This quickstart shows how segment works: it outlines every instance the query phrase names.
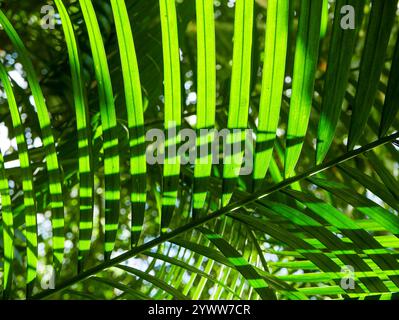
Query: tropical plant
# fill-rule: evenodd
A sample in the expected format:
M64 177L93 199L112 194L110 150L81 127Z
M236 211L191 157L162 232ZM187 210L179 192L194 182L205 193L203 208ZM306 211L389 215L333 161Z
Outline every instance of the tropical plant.
M399 155L398 147L399 131L399 23L398 0L59 0L49 1L43 15L43 1L5 1L1 2L0 93L0 186L1 202L0 225L0 277L3 299L393 299L399 295ZM254 167L251 175L239 175L237 161L211 165L213 157L242 161L243 151L224 156L223 149L204 158L198 154L192 165L167 152L184 143L178 135L168 136L165 142L165 164L148 165L146 133L150 130L253 129L256 143L246 146L254 153ZM217 137L212 132L198 138L193 148L211 144ZM245 144L244 134L228 135L226 145Z

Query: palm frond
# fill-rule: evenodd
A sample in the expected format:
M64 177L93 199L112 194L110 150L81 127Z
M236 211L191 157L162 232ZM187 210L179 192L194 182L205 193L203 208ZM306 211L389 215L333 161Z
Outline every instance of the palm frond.
M399 293L399 223L398 146L398 25L397 0L337 0L267 1L239 0L231 2L161 0L155 4L144 1L55 0L59 21L54 30L37 29L35 34L22 28L25 15L15 16L14 2L6 3L0 12L2 42L0 74L0 261L3 299L184 299L395 299ZM183 140L181 129L193 130L197 135L185 150L195 154L193 164L178 150ZM356 15L354 29L342 29L342 7L352 6ZM165 134L157 150L147 149L149 129ZM253 152L253 173L245 176L240 174L247 150ZM232 151L214 147L224 126L228 131L224 145ZM148 150L165 162L147 164ZM48 290L42 283L52 275L54 269L54 290ZM255 144L246 140L249 128ZM47 50L31 50L37 45L46 46ZM206 156L200 152L205 145L209 148Z

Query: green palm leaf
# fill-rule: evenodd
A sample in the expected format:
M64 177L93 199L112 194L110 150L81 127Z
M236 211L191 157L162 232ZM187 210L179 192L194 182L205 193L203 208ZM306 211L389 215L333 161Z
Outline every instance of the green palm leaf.
M23 65L27 71L27 77L32 93L37 111L38 118L43 137L43 145L45 149L46 157L46 165L48 173L49 190L51 197L51 201L50 205L53 214L52 218L54 261L57 269L60 269L63 260L64 246L64 208L62 196L62 183L58 160L55 147L54 137L51 130L51 123L43 94L35 71L27 50L14 28L2 11L0 11L0 22L13 44L19 55Z
M398 32L397 1L308 0L298 1L186 1L164 0L155 3L143 1L54 0L58 13L40 17L36 4L5 1L0 14L2 44L0 74L0 241L0 279L3 299L150 299L207 299L218 300L241 299L306 299L396 299L399 293L398 159L397 76ZM179 147L188 129L190 133L189 163ZM146 150L149 129L166 136ZM226 126L224 146L201 155L201 147L215 147ZM147 165L147 151L153 151L159 162ZM354 8L355 20L342 12L345 5ZM241 171L243 160L253 168L248 176ZM245 130L253 129L254 147L247 138ZM354 29L342 28L343 18L354 24ZM201 134L202 129L218 129L219 137L214 131ZM213 165L217 156L223 163Z
M292 93L287 134L287 148L285 156L285 169L284 174L286 178L291 176L299 158L308 125L312 104L313 91L319 46L322 8L323 1L301 1L301 12L295 56Z
M33 176L25 137L19 112L13 91L6 69L1 64L0 69L0 79L5 89L7 96L14 129L17 136L16 138L19 151L18 155L22 171L24 176L22 189L24 193L24 207L26 231L27 251L27 285L30 286L36 277L37 257L37 231L36 208L36 199L33 187ZM8 224L12 222L12 215L8 219ZM8 188L8 184L3 186L5 186L4 192ZM5 226L4 230L8 230L10 228ZM6 202L3 208L7 208ZM8 199L5 195L5 201ZM3 221L7 223L7 219ZM31 291L29 287L27 291Z
M348 140L348 148L353 149L362 134L365 127L373 104L377 89L378 83L382 70L387 47L391 32L392 27L394 23L397 4L397 0L389 1L373 1L367 33L367 37L360 67L359 79L352 114Z
M0 190L2 210L2 214L3 232L2 236L3 240L4 256L3 268L4 272L3 283L3 296L6 300L10 293L11 288L12 284L12 264L14 256L14 228L13 217L11 207L11 202L8 185L8 181L5 176L4 162L2 154L0 152Z
M227 128L229 131L227 138L227 143L230 149L230 154L224 155L223 179L224 177L222 201L222 206L226 206L229 202L236 184L236 178L238 177L243 155L242 147L237 150L232 145L242 144L246 137L243 130L247 128L250 90L251 66L251 52L253 21L253 1L249 0L238 0L236 6L234 30L233 68L232 72L230 98Z
M126 7L122 1L112 1L113 10L114 14L117 31L119 38L119 45L125 84L125 91L129 130L130 160L130 172L132 179L132 191L131 195L132 209L132 244L137 244L141 233L143 224L146 199L146 168L145 147L143 106L140 81L135 49L128 16L127 14ZM123 28L126 27L126 32Z
M176 204L177 199L178 183L180 171L180 161L176 151L174 156L169 156L169 151L177 150L180 141L179 132L181 124L181 102L180 79L180 57L178 40L177 19L176 14L175 1L171 0L160 0L160 11L162 27L163 52L164 56L164 102L165 106L164 121L164 127L167 132L165 147L165 163L163 167L163 183L162 206L162 218L161 227L163 232L166 231L172 217Z
M100 109L103 135L105 188L105 250L106 258L109 258L113 250L118 227L120 192L120 182L119 151L119 144L116 133L117 125L111 80L104 45L103 45L101 33L93 6L90 0L81 0L80 3L86 24L94 61L99 94Z
M68 51L70 61L74 95L74 100L76 112L76 117L78 137L79 153L80 206L79 237L79 259L81 263L89 251L92 231L93 209L93 194L94 184L92 170L92 156L90 136L91 138L91 132L88 125L89 121L89 113L87 105L87 96L82 76L82 68L79 56L79 52L73 26L66 9L62 1L56 0L55 2L59 11L62 20Z

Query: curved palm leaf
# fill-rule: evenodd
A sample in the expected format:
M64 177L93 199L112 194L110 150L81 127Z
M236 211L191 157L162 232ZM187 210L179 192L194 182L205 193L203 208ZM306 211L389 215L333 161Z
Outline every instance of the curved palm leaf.
M396 106L398 31L396 0L376 1L336 1L314 0L294 1L255 2L251 0L231 2L161 0L154 8L141 1L55 0L61 26L36 33L46 46L45 34L58 44L48 46L59 59L45 57L39 50L27 52L39 39L23 42L27 34L17 35L22 23L10 11L0 12L0 20L7 42L0 77L5 93L0 92L0 145L5 147L0 158L1 223L0 262L4 299L21 297L21 283L27 286L26 298L151 299L393 299L399 294L399 242L397 144L399 138ZM226 146L243 145L245 129L256 129L254 173L248 176L238 175L244 152L196 155L194 164L186 164L170 152L180 145L180 129L220 129L227 125L229 130ZM146 166L145 133L152 128L165 131L165 163ZM49 262L57 270L54 290L46 290L36 279L41 279L42 265ZM341 7L352 4L357 14L354 30L341 30ZM28 80L31 92L15 78L16 60L22 64L21 78ZM194 148L211 144L216 137L210 134L195 140ZM35 69L46 63L54 71L37 77ZM353 286L344 285L348 268L352 271ZM223 166L212 165L211 159L218 156L225 159ZM158 100L154 93L163 91L160 83L148 79L164 79L163 94ZM43 148L31 142L32 135L43 140ZM9 134L16 138L16 148L7 143ZM49 217L52 223L50 230L44 228ZM334 21L329 20L330 10L335 12ZM66 43L67 51L60 49L59 43ZM69 116L59 123L61 112ZM343 148L347 135L349 151Z

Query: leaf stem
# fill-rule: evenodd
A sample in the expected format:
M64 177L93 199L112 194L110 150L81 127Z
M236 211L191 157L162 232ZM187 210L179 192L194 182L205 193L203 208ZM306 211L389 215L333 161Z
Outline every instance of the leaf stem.
M209 215L189 223L170 232L162 235L144 244L130 250L116 257L91 268L62 283L54 290L41 292L31 297L31 299L41 299L46 298L54 294L59 292L68 287L94 275L108 268L116 266L118 264L174 238L184 233L203 225L208 222L220 217L227 213L234 211L248 204L266 197L294 183L315 175L354 158L369 151L398 139L399 139L399 131L393 134L377 140L358 149L348 152L337 158L325 163L316 166L311 169L293 177L287 179L270 187L263 187L258 191L245 198L220 209Z

